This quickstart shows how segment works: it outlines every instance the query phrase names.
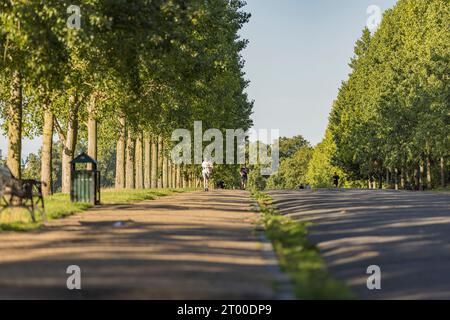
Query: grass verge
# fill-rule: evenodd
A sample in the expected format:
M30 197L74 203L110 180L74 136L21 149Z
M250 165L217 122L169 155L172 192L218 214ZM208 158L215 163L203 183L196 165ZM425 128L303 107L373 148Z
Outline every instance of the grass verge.
M443 187L427 190L424 192L434 193L432 192L439 193L450 193L450 188L448 185L447 187Z
M163 189L127 190L117 191L113 189L102 190L101 197L102 204L126 204L146 200L152 200L158 197L166 196L175 193L191 191L193 189L183 189L179 190L171 189ZM86 210L93 206L88 203L72 203L68 194L55 194L44 199L45 203L45 211L47 221L66 217ZM29 213L26 209L18 208L10 208L0 213L0 231L26 231L40 228L42 225L40 214L36 212L37 223L33 223Z
M354 297L348 288L341 282L333 278L327 270L317 247L310 244L307 239L307 228L311 223L295 221L287 217L281 215L273 208L272 204L273 200L269 195L259 192L253 192L252 196L258 202L261 213L261 221L265 228L267 236L272 243L280 264L282 271L287 273L292 279L294 284L295 294L298 299L305 299L309 300L314 299L353 299Z

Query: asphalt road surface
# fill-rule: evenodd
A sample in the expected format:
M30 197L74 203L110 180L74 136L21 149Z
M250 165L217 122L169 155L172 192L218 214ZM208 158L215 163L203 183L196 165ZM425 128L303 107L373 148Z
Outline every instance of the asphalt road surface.
M101 207L63 219L53 221L41 230L26 232L0 232L0 299L27 299L31 298L48 299L270 299L285 298L289 293L284 291L282 283L287 281L279 270L272 248L261 241L261 236L255 232L255 222L259 219L252 207L253 202L246 191L217 191L209 193L198 192L175 195L135 204ZM81 290L68 290L66 286L66 270L71 264L81 267Z
M402 192L398 191L364 190L324 190L314 191L274 191L270 193L281 213L296 219L312 222L309 237L310 241L318 245L330 271L334 276L348 284L357 297L364 299L450 299L450 194ZM368 290L367 285L367 268L372 265L381 267L381 290Z

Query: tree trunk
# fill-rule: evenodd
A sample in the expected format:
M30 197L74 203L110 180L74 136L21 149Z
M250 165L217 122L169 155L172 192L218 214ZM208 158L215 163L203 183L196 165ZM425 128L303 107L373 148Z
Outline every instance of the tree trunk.
M13 175L20 180L21 177L21 161L22 139L22 116L23 112L22 101L23 97L22 92L22 78L19 72L15 71L12 76L12 80L10 90L11 97L8 106L8 117L7 134L8 142L7 165Z
M176 188L178 189L182 188L181 173L181 167L182 166L178 165L176 167Z
M176 166L173 162L172 164L172 188L176 189L176 182L177 178L176 174L177 174L176 170Z
M165 189L168 188L168 159L166 155L164 153L163 158L163 171L162 169L163 175L162 180L163 186L161 186Z
M96 95L94 92L90 97L88 108L88 123L87 127L88 131L88 148L87 152L89 156L95 160L97 160L98 143L97 136L97 129L96 106ZM92 170L92 166L89 164L88 168Z
M398 180L398 170L397 168L393 171L395 172L394 181L394 186L395 190L398 190L399 189Z
M150 189L151 187L151 144L150 137L148 134L144 134L144 185L145 189Z
M419 190L422 191L423 189L423 177L424 167L423 160L420 160L420 162L418 174L418 182Z
M187 181L187 184L188 188L192 188L192 179L191 179L192 177L190 173L188 171L187 175L187 179L186 177Z
M157 159L158 153L157 146L157 142L154 137L151 140L151 155L152 159L151 160L151 187L152 189L156 189L158 185L157 183L158 181L158 157Z
M432 189L432 178L431 165L431 161L429 153L426 158L427 174L427 189L430 190Z
M66 136L65 139L66 140L63 147L62 164L62 193L70 193L71 185L71 165L70 163L73 159L77 140L78 126L78 114L79 104L75 95L71 95L69 98L69 116Z
M129 189L134 189L135 187L135 174L134 170L135 158L135 140L133 136L132 130L129 129L127 135L126 157L126 188Z
M390 177L391 179L390 175L390 172L388 168L386 168L386 179L385 181L386 185L386 189L390 189L391 188L391 184Z
M168 174L167 172L168 179L168 183L167 181L168 188L172 188L172 165L170 161L171 160L167 160L167 168Z
M120 130L116 148L116 168L115 185L116 189L125 189L125 148L126 126L126 120L124 116L120 116L119 120Z
M158 184L157 182L158 188L163 188L163 141L161 137L158 137Z
M440 171L441 181L441 185L444 189L446 186L446 180L445 165L445 161L444 157L441 157L440 162Z
M413 172L413 175L414 187L420 189L420 183L419 174L420 176L419 169L417 168L415 168Z
M144 179L143 173L144 175L143 160L143 151L142 138L142 134L140 131L136 140L135 151L135 172L136 176L135 181L137 190L138 189L143 189L144 187Z
M172 180L171 187L171 188L176 189L176 167L174 163L171 163L171 173L172 177L171 182Z
M404 189L405 189L405 169L402 169L400 174L401 176L400 175L401 180L400 178L401 182L400 180L401 188Z
M44 196L48 196L52 194L52 160L53 138L54 116L51 110L48 109L48 106L45 106L44 114L43 129L43 138L41 160L41 180L45 183L42 187L42 192Z
M372 177L370 177L369 180L369 189L376 189L376 183L374 178Z
M188 174L186 170L186 168L184 165L183 178L183 188L189 188L189 185Z

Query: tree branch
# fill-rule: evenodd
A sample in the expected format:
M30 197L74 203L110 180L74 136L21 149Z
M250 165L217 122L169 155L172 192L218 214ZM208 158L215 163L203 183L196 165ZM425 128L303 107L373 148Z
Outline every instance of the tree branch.
M67 140L63 130L58 121L56 117L54 119L54 123L57 133L58 131L59 139L64 143L62 144L66 145Z

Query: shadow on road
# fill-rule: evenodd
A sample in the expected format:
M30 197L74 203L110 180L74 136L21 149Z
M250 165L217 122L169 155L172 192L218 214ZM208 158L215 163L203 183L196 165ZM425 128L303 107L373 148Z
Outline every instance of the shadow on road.
M450 224L450 194L416 193L374 190L321 190L317 191L275 191L271 192L281 213L296 219L311 222L309 240L318 245L332 273L348 283L360 298L375 299L385 298L390 299L419 299L423 298L438 299L450 299ZM369 265L379 265L382 271L382 291L369 291L366 285L367 277L366 270Z
M206 195L202 193L182 194L132 205L100 208L62 220L53 221L43 229L27 233L0 233L0 298L88 299L276 299L275 284L276 278L263 255L259 237L254 231L256 216L251 210L251 202L246 192L217 192ZM82 290L73 292L66 289L66 268L70 265L79 265L82 271ZM124 222L115 227L118 221Z

